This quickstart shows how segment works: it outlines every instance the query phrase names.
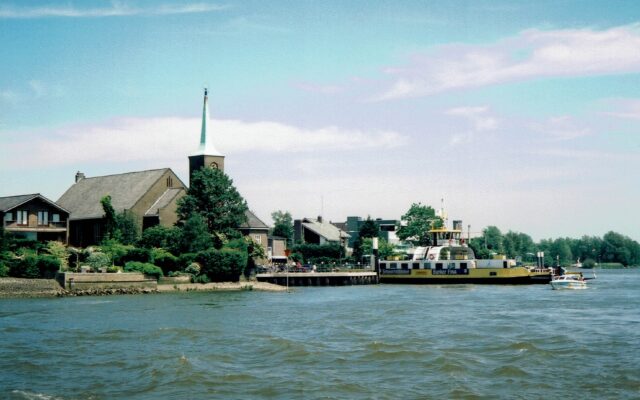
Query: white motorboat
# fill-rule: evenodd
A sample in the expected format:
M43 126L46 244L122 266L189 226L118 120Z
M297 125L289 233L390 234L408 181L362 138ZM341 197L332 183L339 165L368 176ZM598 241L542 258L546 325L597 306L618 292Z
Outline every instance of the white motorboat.
M553 276L550 283L553 289L587 289L587 280L595 279L595 272L593 278L586 278L580 273L568 273L566 274Z

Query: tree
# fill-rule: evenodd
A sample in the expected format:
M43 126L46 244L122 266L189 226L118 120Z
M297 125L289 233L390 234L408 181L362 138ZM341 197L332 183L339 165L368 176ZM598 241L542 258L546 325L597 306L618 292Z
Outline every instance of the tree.
M435 210L429 206L425 206L420 203L413 203L407 213L401 217L401 223L398 225L396 233L399 239L404 240L408 240L419 246L425 246L430 245L430 239L428 231L433 228L441 227L443 223L442 218L435 216Z
M181 229L180 242L180 252L184 252L188 253L202 251L206 250L214 246L214 242L212 236L209 232L204 219L201 215L196 213L191 215L185 222Z
M104 239L108 240L114 238L116 235L117 227L116 214L115 210L112 205L111 200L112 200L110 195L107 195L101 198L100 202L104 211L105 227Z
M272 213L271 216L274 222L274 226L271 233L274 236L283 237L287 239L289 246L293 245L293 237L294 235L293 220L291 215L288 211L284 212L279 210Z
M203 168L194 172L191 179L191 185L186 195L178 201L178 214L181 219L186 221L194 215L199 215L203 218L209 233L220 233L232 237L239 236L238 228L247 220L246 214L248 207L245 201L233 185L233 181L221 170L210 168Z
M384 260L388 259L395 255L395 245L390 243L383 239L380 239L378 243L378 255L379 259ZM373 255L373 242L372 238L364 238L362 241L362 251L364 255Z
M501 231L495 226L489 226L483 230L483 238L485 243L485 247L491 252L499 254L503 254L505 250L504 247L503 237Z
M378 237L380 233L380 229L378 225L368 216L367 218L360 228L359 233L359 238L369 238Z

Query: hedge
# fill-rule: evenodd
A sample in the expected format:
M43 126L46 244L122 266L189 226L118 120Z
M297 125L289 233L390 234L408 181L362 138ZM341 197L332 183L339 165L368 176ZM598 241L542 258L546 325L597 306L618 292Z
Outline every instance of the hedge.
M247 263L248 256L246 252L225 248L218 250L213 248L197 253L195 261L201 265L201 275L206 275L212 282L234 281L238 281L241 274L242 274Z
M130 261L126 263L124 268L125 272L140 272L146 275L152 276L157 279L163 275L162 269L155 265L149 263L145 263L134 261Z

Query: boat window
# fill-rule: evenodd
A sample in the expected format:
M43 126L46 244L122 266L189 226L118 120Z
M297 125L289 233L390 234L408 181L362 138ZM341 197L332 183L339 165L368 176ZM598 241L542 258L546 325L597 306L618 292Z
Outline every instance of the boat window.
M436 267L435 268L436 270L440 270L443 269L443 263L436 263Z
M495 272L490 272L490 276L495 276L498 274Z
M420 269L420 263L413 263L413 265L412 269Z
M460 262L460 268L463 269L467 269L467 264L466 262L462 262L461 264Z
M508 268L508 261L503 261L503 268Z
M408 263L401 263L401 268L406 270L407 268L408 270Z
M397 269L397 263L390 263L389 265L390 269Z

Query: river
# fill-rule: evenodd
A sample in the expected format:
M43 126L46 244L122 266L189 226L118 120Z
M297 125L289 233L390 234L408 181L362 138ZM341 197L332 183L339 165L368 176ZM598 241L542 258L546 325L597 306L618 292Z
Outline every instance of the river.
M194 292L150 295L37 299L0 299L0 399L264 399L399 399L478 398L529 399L540 398L611 399L640 398L640 270L602 270L586 291L553 291L548 285L508 286L457 285L449 286L395 285L297 288L291 293L253 292Z

